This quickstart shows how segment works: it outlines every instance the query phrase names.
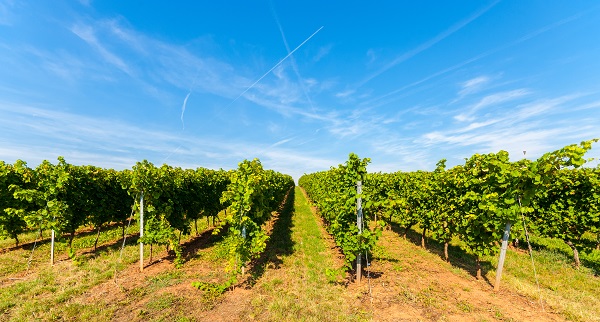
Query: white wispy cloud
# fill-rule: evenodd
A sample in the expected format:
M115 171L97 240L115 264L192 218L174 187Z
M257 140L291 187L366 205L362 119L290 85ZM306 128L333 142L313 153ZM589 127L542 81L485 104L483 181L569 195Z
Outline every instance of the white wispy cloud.
M600 130L593 124L598 123L593 119L582 119L572 113L573 109L580 105L574 101L582 96L575 94L553 98L533 99L532 101L498 111L488 119L474 121L465 126L424 133L417 142L432 148L436 146L445 145L457 147L468 147L484 153L505 150L509 152L513 158L521 158L523 149L528 151L527 157L538 156L542 153L570 144L600 136ZM574 123L571 117L575 117L578 121Z
M90 7L92 3L92 0L79 0L77 1L83 5L83 6Z
M140 127L113 119L97 118L25 105L2 102L0 106L0 127L4 128L0 141L5 142L0 149L0 160L12 162L17 159L22 159L35 166L45 159L55 160L60 154L73 164L89 164L120 169L129 168L137 161L147 159L156 164L167 162L173 166L221 168L235 168L240 160L258 157L266 167L298 177L302 174L299 169L320 170L333 163L329 159L311 156L310 153L283 148L283 145L292 141L294 137L284 139L270 145L261 143L218 138L175 134L156 129ZM26 134L8 139L12 132Z
M295 178L299 178L305 171L308 173L325 170L326 170L337 163L332 159L324 157L313 156L309 153L299 153L298 151L289 149L270 149L265 151L262 155L261 161L269 168L277 170L291 175Z
M112 36L116 36L118 39L127 44L127 46L143 56L146 56L153 53L147 51L151 48L147 45L153 40L135 31L129 27L124 26L122 21L118 19L108 19L106 20L97 21L91 22L99 28L103 30ZM160 43L155 43L156 47L160 46Z
M460 84L461 88L458 94L459 97L463 97L467 95L475 93L481 90L486 83L487 85L490 81L490 78L487 76L480 76L468 80Z
M11 0L8 0L0 2L0 25L9 26L12 24L13 18L13 9L15 2Z
M184 46L165 42L148 36L133 29L120 19L108 19L96 20L79 18L78 22L68 27L71 32L85 42L96 53L100 60L90 55L86 56L78 55L83 67L82 73L87 77L103 77L111 83L118 74L108 68L107 64L124 73L134 82L126 81L138 86L147 94L164 102L164 97L169 96L169 86L188 91L198 90L226 98L231 99L252 81L236 73L235 68L226 62L213 57L192 52ZM52 58L54 54L50 53L44 59L53 64L57 59Z
M285 47L287 52L290 56L290 61L294 72L297 78L299 84L311 108L315 108L314 107L303 78L300 74L300 72L294 56L289 46L282 26L279 20L279 18L276 12L272 2L271 1L271 6L272 12L279 30Z
M29 59L36 61L36 65L53 75L58 76L62 81L77 82L83 74L84 70L89 68L82 59L71 53L62 49L54 51L46 50L29 45L17 45L6 48L9 52L22 60L26 57ZM19 61L14 61L14 65L18 65Z
M322 87L318 81L312 78L306 79L302 78L296 65L291 61L290 65L298 80L292 83L286 73L286 59L293 59L293 53L304 45L324 27L318 29L260 77L254 81L239 73L240 69L218 58L191 52L184 46L175 45L151 38L132 29L115 19L109 19L75 24L70 30L87 43L107 61L117 68L126 71L131 78L148 93L160 97L165 84L189 91L200 91L213 94L233 101L229 105L242 97L265 108L273 110L285 116L296 114L315 119L323 119L322 113L314 106L309 94L309 87ZM151 72L135 63L128 64L127 61L139 61L152 67ZM262 81L269 75L275 75L276 81ZM121 48L121 53L108 51L110 47ZM229 106L222 106L217 114L225 112ZM288 107L292 104L304 104L298 108ZM134 55L136 58L126 60L127 55ZM305 97L300 103L300 96Z
M127 74L132 75L132 71L122 58L118 56L114 53L107 49L97 38L95 32L93 28L89 26L81 24L75 24L71 29L72 32L87 43L93 48L109 63L115 66L122 71Z
M449 28L443 31L434 37L405 53L397 57L380 69L379 70L363 79L356 87L360 87L382 74L388 70L403 62L424 51L453 34L460 30L495 6L500 1L498 0L480 9L465 19L453 25Z
M375 158L372 166L370 170L375 171L383 171L387 172L394 171L409 171L421 169L422 170L430 168L435 162L430 150L426 148L421 144L416 142L412 136L401 136L397 133L389 132L384 135L378 135L376 140L372 140L372 149L379 155L381 160ZM393 162L388 161L390 158Z
M474 118L474 114L481 110L491 106L493 106L515 100L523 97L531 93L526 89L518 89L514 90L496 93L486 96L482 98L476 103L468 107L466 111L459 114L454 117L457 121L469 121Z
M332 123L337 120L336 111L331 109L324 111L314 104L309 92L313 87L316 93L332 90L333 86L331 82L322 82L313 78L303 78L293 56L294 52L311 40L323 27L318 29L291 51L280 23L278 26L288 54L269 70L256 80L248 77L248 68L239 68L224 60L197 52L192 52L184 45L175 45L148 36L133 29L120 19L92 20L88 18L82 19L70 27L70 31L86 42L106 62L118 69L126 72L128 76L134 80L133 84L140 87L149 95L168 105L173 105L176 100L168 86L187 91L179 116L185 129L184 118L190 93L195 92L209 93L233 101L215 109L213 117L200 122L209 123L220 117L224 117L232 104L241 98L286 117L299 116L304 120ZM101 68L102 62L81 61L82 68ZM69 71L68 67L48 64L48 68L58 74ZM289 67L298 80L293 82L286 73ZM81 74L90 75L115 75L106 71ZM240 122L245 118L240 116Z
M352 89L349 89L344 91L336 93L335 96L339 98L346 98L355 93L356 91Z
M333 44L329 44L324 46L319 47L318 51L314 57L313 56L313 61L316 62L320 61L323 57L327 56L331 51L333 47Z
M350 139L355 139L368 133L372 135L379 132L382 128L378 126L384 122L387 119L383 116L375 114L369 109L353 109L355 110L346 111L342 114L338 114L336 118L329 118L329 124L325 126L329 133L333 134L336 138L341 139L349 138Z
M296 51L309 41L318 33L323 29L323 26L319 28L301 43L291 51L288 51L288 54L280 60L270 69L249 86L239 95L234 99L230 105L243 96L251 89L255 86L264 78L268 75L290 57Z
M184 117L185 112L188 99L191 94L189 91L185 98L182 105L181 116L181 121L183 130L185 130L185 126Z
M277 142L270 145L269 148L274 148L274 147L282 145L291 141L294 140L293 136L292 138L283 139L278 141Z
M335 122L338 118L338 113L334 111L311 111L310 109L297 106L292 106L283 102L287 101L280 98L266 97L262 95L248 95L246 99L263 107L274 111L286 117L299 116L303 117L309 120L313 120L325 122Z
M367 64L368 65L372 64L374 62L378 59L379 55L379 54L376 49L371 48L367 50L366 55L368 59Z
M390 103L399 99L398 94L409 89L425 83L441 76L457 70L482 59L493 55L520 44L563 25L574 21L591 12L598 9L600 7L595 7L591 9L582 11L568 17L529 32L514 40L504 44L483 52L465 60L433 73L418 80L405 85L374 98L370 99L366 104L373 105L377 103L381 105ZM385 100L385 102L380 103Z

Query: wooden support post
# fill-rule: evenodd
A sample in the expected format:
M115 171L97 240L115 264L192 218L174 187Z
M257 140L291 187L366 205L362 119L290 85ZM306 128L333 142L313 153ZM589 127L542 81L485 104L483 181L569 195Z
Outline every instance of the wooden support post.
M503 234L501 250L497 269L496 274L496 280L494 288L496 292L497 290L498 292L500 283L503 267L506 255L508 241L510 233L510 231L512 223L508 222L505 227L504 234Z

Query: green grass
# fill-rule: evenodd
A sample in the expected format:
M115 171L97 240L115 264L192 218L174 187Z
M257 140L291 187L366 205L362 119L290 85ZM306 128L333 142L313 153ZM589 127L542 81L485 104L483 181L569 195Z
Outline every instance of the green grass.
M67 262L61 263L53 267L42 267L35 273L23 279L2 287L2 295L0 295L0 312L13 319L20 320L29 320L33 317L42 320L49 320L64 316L70 316L79 317L80 313L95 316L100 313L95 306L77 305L69 302L72 297L80 295L94 286L113 277L114 264L119 258L113 255L99 256L94 262L95 270L88 269L92 263L87 263L82 267L74 266ZM125 260L132 260L129 256Z
M582 236L581 241L582 246L578 247L579 251L579 255L582 265L595 271L596 276L600 274L600 250L595 249L597 241L598 240L596 235L588 232ZM572 249L563 241L555 238L545 238L534 236L532 236L530 241L534 250L545 250L562 254L572 262L574 262ZM525 249L525 241L522 241L521 246Z
M39 240L39 232L26 234L25 240L30 240L20 244L24 246L1 253L0 254L0 279L4 279L15 276L22 277L28 273L50 265L50 252L51 248L49 232L44 232L44 238ZM76 253L75 261L81 266L90 267L85 263L94 262L96 258L109 256L120 251L122 243L120 226L109 226L100 235L97 252L93 252L93 248L96 236L95 231L88 232L86 228L82 228L87 232L77 234L73 242L73 248ZM55 264L61 261L69 260L67 238L57 236L54 249ZM134 234L140 229L137 224L132 223L131 227L127 229L126 234ZM135 246L137 238L127 237L127 246ZM92 248L89 252L83 253L83 250Z
M174 305L179 299L174 295L170 293L163 293L151 299L146 305L146 307L150 310L159 311L164 310Z
M55 265L51 266L49 260L50 244L45 233L45 239L37 243L32 257L30 247L13 249L0 254L0 277L2 281L0 288L0 321L7 319L18 321L63 319L68 320L84 320L99 321L110 320L118 306L113 305L101 306L90 304L74 303L72 299L82 295L96 285L116 278L119 282L119 273L139 260L139 247L135 237L128 237L121 259L120 252L122 243L120 226L111 226L101 233L98 243L98 249L94 253L93 248L96 236L95 232L78 234L73 241L73 246L77 251L76 260L69 259L67 253L68 246L65 239L59 240L55 246ZM162 288L178 283L182 273L174 268L173 270L148 278L144 288L135 288L129 292L135 298L136 292L139 297ZM132 224L125 234L135 234L139 229L137 224ZM35 235L27 235L23 239L25 243L38 237L36 232ZM147 262L150 255L150 247L145 247L145 258ZM155 257L157 252L164 251L164 247L154 247ZM31 255L31 266L27 271L27 263ZM184 237L182 242L190 238ZM161 306L159 302L153 305Z
M344 299L341 295L345 293L345 289L337 283L329 283L327 272L337 271L341 268L334 263L333 255L328 248L321 230L300 188L296 188L293 209L289 209L280 216L281 224L275 226L267 252L268 260L264 265L269 267L257 283L255 288L256 292L251 301L252 308L245 314L250 318L271 321L345 321L364 320L368 319L369 315L353 311L348 300Z
M540 287L538 288L530 256L524 248L517 251L513 249L508 250L503 272L501 287L516 291L530 298L539 305L540 296L545 306L549 306L562 314L564 318L573 321L600 321L600 281L597 267L593 257L600 251L587 249L587 253L580 253L583 266L579 269L574 269L573 252L562 240L532 236L531 241L534 251L534 262ZM475 268L474 257L462 250L463 243L455 237L450 244L449 256L455 273L466 277L474 275ZM491 284L495 282L498 259L498 255L482 257L482 263L484 276ZM428 251L443 257L443 245L436 242L428 235L427 244ZM420 245L420 232L416 226L409 230L408 239L416 245ZM585 237L590 245L594 243L596 236L588 233ZM521 247L527 248L526 241L521 240ZM377 254L384 257L389 255L384 254Z
M171 271L162 272L155 276L147 277L149 291L158 290L170 286L174 285L179 283L183 275L183 272L179 270L169 270Z
M115 226L102 231L97 252L89 251L97 235L93 232L81 234L74 239L74 248L78 250L75 262L68 258L66 240L60 240L56 246L57 263L53 268L49 264L48 232L44 232L45 239L37 244L29 271L27 267L32 244L0 253L0 321L63 320L101 321L122 318L123 311L131 309L133 319L189 321L194 319L187 309L193 305L218 310L223 298L232 294L227 292L208 303L201 302L202 291L184 296L176 291L193 280L218 283L224 280L223 264L226 249L217 236L191 256L181 271L174 268L148 276L124 290L127 298L120 302L103 305L81 301L89 290L102 283L112 283L116 273L118 283L120 274L138 261L139 251L135 238L129 238L120 261L121 227ZM337 263L324 234L300 189L296 188L293 202L289 202L274 225L272 234L264 254L247 273L245 301L237 313L239 318L266 321L300 320L307 321L346 321L369 320L373 314L352 307L358 298L340 283L344 277L341 261ZM600 321L600 281L597 269L588 266L595 253L592 249L582 255L583 266L579 271L573 268L571 250L561 241L533 237L535 262L540 287L538 291L529 255L523 251L508 250L501 287L525 295L535 302L541 298L544 304L561 313L565 319L576 321ZM407 283L397 294L398 300L435 313L445 308L468 314L477 314L478 308L466 301L444 306L452 289L432 282L417 290ZM418 271L414 267L421 261L438 260L443 251L443 246L428 239L427 250L416 249L412 257L400 261L396 251L382 247L374 247L373 254L374 259L388 262L390 271L417 278L430 273ZM455 239L450 247L451 270L459 276L473 279L474 258L460 249L461 242ZM497 262L497 255L483 258L485 278L494 282ZM32 243L38 236L38 231L20 235L21 244ZM505 320L510 313L495 308L491 312L496 319ZM408 240L419 245L420 231L410 231ZM12 248L13 240L2 240L0 248ZM127 232L134 235L139 229L135 224ZM164 253L164 247L154 247L156 260L159 251ZM145 246L145 256L148 261L150 248ZM199 228L206 229L206 223L201 219ZM196 272L189 267L204 267ZM182 243L191 238L183 237ZM583 258L591 258L587 264Z
M469 313L473 311L473 308L471 304L466 301L462 300L457 303L457 308L461 311L467 313Z
M534 276L532 263L528 254L519 252L508 251L502 278L501 286L514 289L538 301L540 297L544 303L558 310L567 318L574 321L600 321L600 279L594 275L594 270L584 267L578 270L573 267L571 257L555 250L541 249L534 252L534 260L539 290ZM497 264L497 258L490 258L494 268ZM491 272L490 277L495 279L495 272Z

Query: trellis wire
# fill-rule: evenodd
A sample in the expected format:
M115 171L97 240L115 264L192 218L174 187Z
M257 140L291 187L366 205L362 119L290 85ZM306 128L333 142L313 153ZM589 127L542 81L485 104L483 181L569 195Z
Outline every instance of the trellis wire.
M126 242L127 236L127 232L130 226L134 211L132 207L132 209L129 218L127 228L125 229L125 233L123 239L122 246L120 251L119 260L119 264L122 260L122 257L124 249ZM114 274L114 283L117 284L117 266L115 263Z
M540 299L540 304L542 308L543 312L544 311L544 307L542 299L542 295L536 270L533 255L532 247L531 247L529 235L525 221L525 217L522 210L521 197L519 196L518 200L519 204L519 208L521 213L525 234L526 240L528 245L528 249L530 256L532 264L535 279Z
M32 260L33 254L36 246L37 240L38 242L38 238L37 236L34 242L30 256L28 260L27 265L26 276L28 272L29 271ZM41 233L41 228L40 230L40 235Z

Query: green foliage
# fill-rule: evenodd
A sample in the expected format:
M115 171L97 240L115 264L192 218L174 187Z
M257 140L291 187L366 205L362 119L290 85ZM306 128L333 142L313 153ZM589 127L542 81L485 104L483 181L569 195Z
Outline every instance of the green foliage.
M13 165L7 164L0 160L0 238L14 238L17 246L19 245L18 235L26 230L27 224L24 218L25 214L29 211L29 207L27 201L23 201L14 197L14 188L30 186L31 184L32 171L27 167L25 162L19 160Z
M77 266L79 266L83 264L83 262L78 258L75 250L71 247L68 250L68 255L72 262Z
M281 204L287 192L294 184L292 177L269 170L263 170L259 160L241 162L239 170L231 172L219 171L200 168L193 170L164 165L157 167L147 160L137 163L132 169L119 172L91 166L76 166L68 163L60 156L56 165L44 160L35 170L28 168L25 162L17 161L13 166L0 161L0 238L11 237L18 243L18 235L26 230L55 230L60 238L63 233L69 233L69 247L75 259L71 243L77 229L89 223L99 230L109 222L126 222L133 210L141 210L141 196L144 201L144 233L138 242L169 246L176 254L175 265L179 266L183 263L182 249L179 243L179 235L190 233L190 223L202 216L216 216L222 210L229 207L229 215L224 224L229 224L231 232L228 242L242 264L265 250L267 237L260 227Z
M105 170L91 166L75 166L66 162L64 158L59 157L56 165L44 160L34 171L27 167L26 163L18 160L13 166L1 165L2 171L0 175L0 196L3 213L0 217L0 223L7 220L11 225L11 238L17 238L17 234L25 230L54 229L58 234L65 233L70 234L69 243L70 245L76 230L82 226L90 223L99 228L104 224L128 216L132 203L121 186L119 174L113 170ZM11 195L7 195L7 187Z
M327 278L327 280L331 283L335 283L342 279L344 275L344 270L342 269L336 269L326 268L325 270L325 274Z
M598 231L600 227L600 167L595 168L563 169L555 174L552 180L543 185L544 189L540 190L534 197L533 204L536 210L533 217L534 226L539 234L549 237L558 238L568 243L572 243L577 249L582 250L586 244L582 238L587 231Z
M45 160L33 171L30 181L31 185L18 186L14 185L9 187L14 191L14 197L22 201L26 207L19 209L15 209L15 211L21 211L24 219L27 223L29 227L43 230L52 229L62 233L69 225L69 219L68 206L66 198L66 190L71 176L67 170L67 165L63 158L59 156L59 165L54 165Z
M178 238L174 228L170 226L163 216L158 217L150 217L145 223L144 232L144 236L139 239L138 242L147 244L168 245L172 248L176 255L175 264L178 268L183 264L182 249L178 241Z
M192 286L198 289L217 296L222 294L228 289L237 283L237 279L233 276L223 283L213 283L200 281L192 282Z
M522 214L533 220L534 228L540 235L559 238L581 249L583 245L581 238L586 231L600 231L600 168L579 168L586 162L584 155L597 140L591 140L568 146L556 151L545 154L536 161L523 160L511 162L506 151L482 155L476 154L466 160L465 164L446 170L445 160L441 160L433 172L400 172L388 174L372 174L366 179L380 186L371 193L372 203L378 205L385 219L393 219L407 229L418 223L421 228L431 231L433 238L441 242L447 242L457 234L464 243L465 249L478 257L493 254L498 250L497 245L502 236L505 223L519 221ZM512 235L520 234L521 225L513 225Z
M126 179L122 181L130 196L134 198L135 203L134 208L139 210L142 194L144 203L144 235L139 241L143 243L162 245L169 245L176 254L175 264L180 267L183 263L182 250L179 241L178 232L186 235L190 233L190 223L204 215L216 215L223 207L220 202L221 195L229 181L229 175L221 170L217 171L200 168L193 170L184 170L180 168L164 165L159 168L146 160L137 163L131 171L125 172Z
M231 174L229 184L221 199L222 203L228 205L227 214L220 228L216 232L227 224L229 229L225 242L228 248L229 258L227 269L235 274L250 260L257 257L265 248L268 237L261 227L270 217L272 212L276 210L282 203L286 194L294 184L293 180L290 176L280 174L270 170L264 170L259 160L255 159L252 161L244 160L239 165L238 169Z
M308 195L315 204L326 223L328 232L332 234L337 245L341 247L346 259L346 268L351 268L357 254L366 252L372 249L381 233L383 222L379 221L373 231L366 227L360 234L357 225L357 201L359 197L365 204L364 213L367 222L373 219L378 210L379 204L371 201L369 197L373 185L366 185L367 172L366 168L371 159L360 159L356 154L351 153L346 163L328 171L324 171L302 176L298 182L306 191ZM357 194L357 181L365 182L363 194Z

